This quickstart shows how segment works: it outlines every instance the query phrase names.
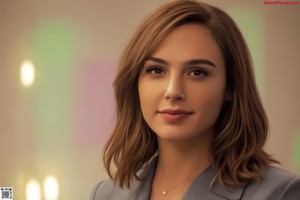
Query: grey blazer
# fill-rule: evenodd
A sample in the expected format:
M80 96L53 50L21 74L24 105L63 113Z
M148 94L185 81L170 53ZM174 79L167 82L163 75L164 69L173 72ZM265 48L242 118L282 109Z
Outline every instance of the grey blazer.
M181 200L223 200L227 199L232 200L239 200L237 199L246 200L300 200L300 177L296 175L279 168L268 166L265 171L262 181L258 182L248 183L243 187L226 187L225 190L217 180L212 190L209 191L210 183L214 176L214 171L212 166L208 167L208 168L195 178L183 196ZM150 195L151 185L152 179L154 175L156 163L155 158L154 161L150 163L148 167L144 169L140 175L143 179L143 181L134 181L132 187L129 189L121 189L114 185L112 180L105 180L95 185L90 195L90 200L148 200Z

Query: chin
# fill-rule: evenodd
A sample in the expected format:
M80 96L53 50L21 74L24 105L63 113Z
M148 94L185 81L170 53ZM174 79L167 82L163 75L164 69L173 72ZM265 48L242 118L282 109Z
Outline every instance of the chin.
M157 138L163 140L176 141L180 141L186 140L197 137L200 134L198 133L189 133L185 131L176 130L174 131L162 131L156 132Z
M157 137L159 140L174 141L184 141L193 140L193 141L197 140L204 141L209 139L213 131L210 129L206 129L200 132L198 127L198 131L192 130L187 129L186 126L183 130L179 127L175 127L171 128L170 127L168 128L162 129L154 131L156 133Z

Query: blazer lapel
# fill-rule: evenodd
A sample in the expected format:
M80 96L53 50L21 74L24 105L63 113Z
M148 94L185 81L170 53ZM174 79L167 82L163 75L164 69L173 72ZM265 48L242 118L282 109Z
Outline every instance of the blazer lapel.
M217 179L212 189L211 190L209 189L211 181L213 180L215 174L212 166L210 166L197 177L192 183L187 191L183 196L183 200L194 200L205 199L222 200L226 199L233 200L240 200L245 186L241 187L234 187L228 186L224 189Z
M240 187L229 186L223 187L222 186L218 180L212 189L212 192L217 195L226 199L234 200L238 200L242 198L241 197L245 187L245 185Z
M231 200L240 200L245 186L239 187L226 186L224 189L218 180L217 180L211 190L209 189L211 181L213 180L215 173L213 168L214 167L210 166L195 178L196 179L192 182L190 186L186 192L183 196L182 200L197 200L201 199L214 200L222 200L226 199ZM133 182L131 189L124 191L122 196L127 198L129 200L148 200L150 196L151 186L152 188L152 182L154 175L158 158L154 157L150 163L139 175L142 181L137 180Z
M154 157L150 163L150 164L146 166L144 170L143 169L139 175L140 179L141 177L141 181L140 181L137 180L133 182L132 189L130 190L130 194L128 200L147 200L149 199L152 185L152 181L154 176L155 171L157 162L157 157Z

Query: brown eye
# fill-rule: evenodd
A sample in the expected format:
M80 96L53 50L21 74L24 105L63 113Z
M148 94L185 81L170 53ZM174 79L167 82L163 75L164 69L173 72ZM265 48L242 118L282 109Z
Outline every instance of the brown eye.
M200 78L202 77L207 76L207 72L205 70L201 69L194 69L188 74L193 77Z
M151 67L147 69L146 68L146 72L151 74L158 75L163 74L163 70L161 68L155 67Z

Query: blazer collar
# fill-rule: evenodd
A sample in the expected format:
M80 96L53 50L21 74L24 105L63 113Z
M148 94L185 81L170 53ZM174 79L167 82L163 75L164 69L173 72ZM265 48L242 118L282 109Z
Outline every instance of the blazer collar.
M215 175L215 172L213 166L209 166L209 167L196 177L196 178L191 184L189 188L186 192L183 197L183 200L198 200L200 196L204 199L225 200L223 199L233 200L237 200L241 199L242 194L245 187L245 185L241 187L236 187L230 186L222 187L221 183L217 180L210 191L209 187L210 189L210 184L213 179Z
M147 166L142 170L140 172L138 175L141 180L141 181L136 180L136 181L133 182L132 189L130 189L131 193L130 198L127 199L134 200L147 200L149 199L152 185L152 181L155 173L157 162L158 159L157 156L154 156Z
M204 199L225 200L223 199L233 200L237 200L241 199L242 194L245 186L240 187L227 186L224 188L217 179L212 189L210 191L210 184L213 179L215 175L215 171L212 165L205 170L195 178L186 192L183 196L182 200L198 200L199 198ZM130 196L133 197L129 199L141 199L146 200L149 198L152 185L152 181L154 176L157 162L158 158L155 156L148 166L141 172L139 176L143 181L134 181L133 186L131 191L133 191Z

